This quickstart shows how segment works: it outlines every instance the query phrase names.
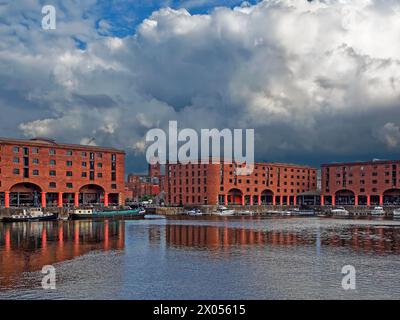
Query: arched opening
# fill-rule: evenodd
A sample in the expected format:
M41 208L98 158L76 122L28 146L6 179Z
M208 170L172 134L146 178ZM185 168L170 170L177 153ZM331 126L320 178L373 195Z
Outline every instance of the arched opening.
M243 193L238 189L230 189L228 193L228 204L240 204L242 203L242 199Z
M267 205L272 205L273 203L273 199L274 195L272 191L267 189L267 190L262 191L261 196L261 203Z
M400 189L393 188L393 189L386 190L383 195L383 200L385 205L400 205Z
M18 183L10 188L10 205L19 207L20 206L36 206L34 207L40 206L41 202L41 195L42 189L38 185L31 183Z
M355 203L355 195L353 191L345 189L341 190L340 190L335 193L335 201L336 205L354 205Z
M89 184L80 188L79 193L80 193L79 198L79 203L84 204L82 205L93 204L101 204L104 200L104 190L101 186L93 184Z

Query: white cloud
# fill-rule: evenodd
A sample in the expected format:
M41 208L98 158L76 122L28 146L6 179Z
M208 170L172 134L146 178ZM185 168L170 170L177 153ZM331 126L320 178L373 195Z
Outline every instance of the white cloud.
M152 126L166 127L168 120L177 120L181 127L206 128L243 127L256 129L256 151L260 158L283 159L300 155L346 155L385 152L387 146L398 142L392 126L387 139L374 133L399 115L400 79L400 7L397 1L388 1L385 7L379 0L359 1L336 1L270 0L252 6L248 4L234 9L219 8L206 15L191 15L187 10L162 9L154 13L139 26L135 35L123 39L102 36L111 26L99 22L100 31L94 29L96 17L82 19L80 12L94 3L77 5L74 1L64 2L57 33L49 34L36 27L34 22L23 17L22 12L37 12L39 1L26 1L20 6L7 6L0 47L0 108L10 113L7 123L19 128L25 136L43 135L78 142L96 135L96 144L109 144L142 152L145 132ZM77 48L71 37L77 37L88 44L84 51ZM4 123L3 130L10 129ZM41 15L31 14L38 19Z

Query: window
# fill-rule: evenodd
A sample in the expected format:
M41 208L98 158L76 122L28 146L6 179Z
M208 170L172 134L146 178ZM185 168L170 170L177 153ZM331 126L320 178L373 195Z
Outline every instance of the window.
M55 149L50 149L49 151L49 155L55 155L56 153Z
M57 160L51 159L49 163L51 163L49 164L53 166L56 165L56 161Z
M102 173L98 173L97 176L98 178L102 178Z
M34 169L32 173L34 176L38 176L39 174L39 170L35 169L35 171Z
M49 188L56 188L56 183L54 182L50 182L49 184Z
M31 161L33 161L33 164L39 164L39 159L35 158Z
M82 167L86 167L85 168L87 167L87 162L82 162Z
M73 184L71 183L66 183L66 187L70 189L73 188Z
M72 171L67 171L66 174L67 175L65 176L72 177Z
M81 155L81 156L85 158L87 155L87 153L86 152L82 152Z
M73 166L72 165L72 161L66 161L66 165L69 167Z
M102 153L97 153L97 157L100 158L102 158L103 154L102 156Z
M13 159L13 163L19 163L20 162L19 158L15 157Z
M116 154L112 154L111 158L113 162L116 161Z
M98 163L98 168L102 168L102 163Z
M20 174L20 170L16 168L13 169L13 174Z
M87 173L86 172L82 172L81 176L85 178L86 176L87 178Z
M50 176L56 176L56 171L54 170L50 170L49 173Z
M20 147L13 147L13 152L18 153L20 151L19 148Z
M114 181L116 181L116 173L114 172L112 172L111 176L111 180Z
M112 184L111 187L111 189L117 189L117 185L116 184Z
M38 154L39 152L39 148L32 148L32 153L34 154Z
M72 156L73 154L73 152L69 150L66 152L67 157L68 156Z

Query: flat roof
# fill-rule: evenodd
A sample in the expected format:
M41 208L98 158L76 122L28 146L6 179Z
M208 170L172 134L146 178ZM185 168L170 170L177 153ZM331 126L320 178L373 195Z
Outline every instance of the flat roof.
M13 138L6 138L0 137L0 144L9 144L22 145L44 147L51 147L64 149L83 150L101 151L106 152L125 153L125 151L118 149L109 147L97 146L84 145L78 144L73 144L59 143L54 140L46 138L21 139Z
M375 160L364 161L344 162L334 162L325 164L321 164L321 167L340 166L346 166L365 165L385 164L387 164L400 163L400 160L389 160L373 159Z

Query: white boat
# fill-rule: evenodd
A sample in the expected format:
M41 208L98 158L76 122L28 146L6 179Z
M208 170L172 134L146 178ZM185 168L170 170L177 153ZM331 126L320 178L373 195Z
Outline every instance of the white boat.
M235 214L234 210L226 208L227 207L221 206L217 208L217 210L218 211L211 213L215 215L226 216L230 216Z
M400 218L400 208L398 208L393 211L393 216L396 217Z
M376 208L375 206L373 210L371 210L371 215L384 215L385 213L384 209L382 207L378 206Z
M349 211L348 211L343 207L336 207L338 208L331 209L330 213L331 212L334 215L343 216L347 216L349 215Z
M307 209L295 208L291 211L291 215L296 216L313 216L315 215L315 211L312 209Z
M236 213L239 215L248 216L250 216L254 215L254 212L253 211L245 210L244 211L240 211Z
M190 216L198 216L204 214L199 210L201 209L193 209L186 212L186 214Z

